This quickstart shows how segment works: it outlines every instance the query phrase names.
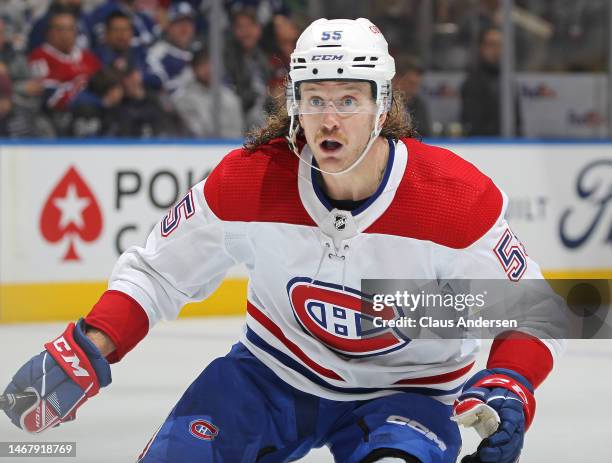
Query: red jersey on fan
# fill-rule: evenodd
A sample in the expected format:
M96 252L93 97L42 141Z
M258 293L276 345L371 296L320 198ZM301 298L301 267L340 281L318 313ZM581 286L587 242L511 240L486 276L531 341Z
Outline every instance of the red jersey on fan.
M95 73L101 66L95 55L90 51L76 47L68 54L62 52L47 43L33 50L29 57L30 65L34 74L43 78L45 90L45 106L52 109L65 110L70 102L86 85L91 75Z

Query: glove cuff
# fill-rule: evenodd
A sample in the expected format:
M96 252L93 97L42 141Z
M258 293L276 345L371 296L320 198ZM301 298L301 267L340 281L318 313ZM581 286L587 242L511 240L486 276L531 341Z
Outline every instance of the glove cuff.
M82 389L88 398L97 394L101 386L109 385L111 378L108 363L101 355L96 346L85 336L81 325L77 328L74 323L70 323L62 335L44 346L47 352L73 381ZM106 369L104 363L99 360L106 362Z
M86 336L85 329L86 325L83 318L78 320L73 333L75 342L82 348L90 361L98 379L100 387L104 387L108 385L112 382L112 377L109 362L104 358L96 345Z

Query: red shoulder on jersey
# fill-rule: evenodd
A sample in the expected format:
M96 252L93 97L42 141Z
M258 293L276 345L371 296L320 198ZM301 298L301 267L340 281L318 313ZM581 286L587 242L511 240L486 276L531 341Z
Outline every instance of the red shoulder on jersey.
M502 194L489 177L480 172L475 166L448 150L438 147L427 145L414 139L402 139L408 150L408 162L404 176L398 188L393 202L381 217L374 222L365 232L395 235L430 241L449 247L459 249L467 247L479 239L492 227L499 217L503 203Z
M251 152L244 149L238 149L229 153L212 172L205 182L204 193L207 203L215 215L225 221L244 221L275 222L314 226L314 223L302 205L299 195L297 177L299 159L289 150L286 139L277 138Z

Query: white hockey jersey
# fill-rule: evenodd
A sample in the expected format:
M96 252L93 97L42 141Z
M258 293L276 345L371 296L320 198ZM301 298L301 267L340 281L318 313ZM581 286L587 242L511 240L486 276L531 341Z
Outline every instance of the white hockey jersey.
M336 400L366 399L412 389L445 402L452 401L469 375L479 343L468 339L424 339L406 340L389 328L365 337L361 331L360 292L362 279L541 278L540 269L524 252L504 219L507 199L488 177L450 151L426 145L410 138L390 143L390 157L384 177L376 193L355 211L334 210L320 189L310 168L291 153L284 140L278 139L252 153L239 149L228 154L205 181L197 185L164 218L148 238L145 247L132 247L121 256L110 278L109 293L123 296L145 313L148 324L143 333L161 319L175 319L184 304L206 298L215 290L230 267L241 262L248 268L249 279L246 323L241 341L258 358L286 382L306 392ZM123 356L126 330L99 323L93 317L87 322L108 332ZM544 342L553 359L562 345L552 340ZM307 145L301 155L308 159L312 156Z

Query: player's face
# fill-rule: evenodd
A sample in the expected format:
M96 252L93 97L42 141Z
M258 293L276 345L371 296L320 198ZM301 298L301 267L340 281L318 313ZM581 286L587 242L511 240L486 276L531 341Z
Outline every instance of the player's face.
M370 84L365 82L337 81L303 82L300 87L300 99L298 103L300 123L304 131L307 142L320 168L329 172L339 172L347 168L360 156L367 144L373 127L376 111L376 107Z

